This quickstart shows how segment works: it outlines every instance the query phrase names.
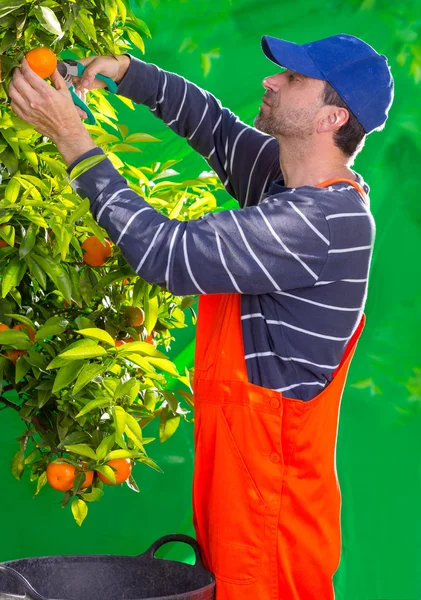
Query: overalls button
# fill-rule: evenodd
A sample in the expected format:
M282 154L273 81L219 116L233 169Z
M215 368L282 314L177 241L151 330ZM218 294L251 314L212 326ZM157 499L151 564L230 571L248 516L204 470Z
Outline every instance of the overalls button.
M278 454L274 453L273 452L270 456L270 460L274 463L279 463L280 461L280 456Z
M276 409L278 409L280 407L280 403L278 399L274 398L271 398L270 403L271 408Z

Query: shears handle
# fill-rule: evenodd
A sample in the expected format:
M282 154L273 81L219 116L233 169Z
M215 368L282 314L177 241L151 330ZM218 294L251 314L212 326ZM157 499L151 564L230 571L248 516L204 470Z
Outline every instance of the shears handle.
M96 120L91 110L75 92L73 86L71 86L68 88L71 94L74 104L83 110L87 115L88 122L91 126L96 124Z
M96 78L106 83L108 88L110 92L115 93L117 93L118 86L117 85L112 79L104 75L98 73L95 77ZM77 65L78 72L78 76L82 76L86 68L82 63L78 62Z

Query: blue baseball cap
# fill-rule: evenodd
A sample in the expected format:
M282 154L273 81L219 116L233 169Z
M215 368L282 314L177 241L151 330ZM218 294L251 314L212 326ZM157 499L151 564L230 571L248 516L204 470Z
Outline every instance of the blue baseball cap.
M372 47L357 37L345 34L340 34L302 45L268 36L262 37L262 47L265 54L272 62L300 74L313 78L328 81L353 113L367 134L385 124L393 100L394 90L393 80L386 56L378 54Z

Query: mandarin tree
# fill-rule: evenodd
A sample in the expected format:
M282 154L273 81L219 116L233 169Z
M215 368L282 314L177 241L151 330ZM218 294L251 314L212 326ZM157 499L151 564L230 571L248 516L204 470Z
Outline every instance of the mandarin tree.
M89 213L89 199L82 199L73 191L64 164L55 146L12 112L7 91L13 70L29 51L34 68L44 69L46 78L56 59L87 57L92 54L122 54L134 45L144 51L144 37L150 35L147 25L128 10L122 0L81 0L75 3L57 1L53 3L6 0L0 6L0 359L1 404L5 410L15 410L23 423L11 471L19 480L27 469L37 495L47 482L63 490L63 506L71 502L74 518L81 524L87 513L89 503L101 498L104 483L126 481L131 489L138 490L131 468L140 462L135 475L142 478L142 467L161 469L153 460L153 439L143 429L154 420L159 420L159 439L165 442L176 430L181 418L191 422L192 401L189 372L179 373L168 356L174 329L185 327L185 308L192 310L193 298L179 298L137 276ZM118 118L118 107L124 104L135 110L131 101L117 96L112 101L103 89L90 92L88 101L97 121L86 129L137 193L168 217L183 220L196 218L217 207L213 191L220 186L215 175L208 173L186 181L175 181L174 160L150 165L128 164L118 155L139 152L138 144L160 141L145 133L132 133ZM90 158L74 168L73 178L94 164Z

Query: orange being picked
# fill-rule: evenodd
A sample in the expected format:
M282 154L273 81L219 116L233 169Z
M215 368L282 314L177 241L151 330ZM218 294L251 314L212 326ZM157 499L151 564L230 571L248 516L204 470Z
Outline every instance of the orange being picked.
M55 460L47 466L46 474L49 485L55 490L64 492L69 491L73 487L78 471L74 465L59 460ZM92 483L94 474L92 470L85 473L85 480L81 487L87 487Z
M85 252L83 258L84 262L88 265L96 267L104 265L108 257L110 257L112 253L112 245L110 241L106 239L104 246L101 242L96 236L90 236L82 243L81 247Z
M113 485L118 485L126 481L130 477L132 470L132 461L128 458L121 458L110 460L106 465L113 468L116 480L115 484L102 474L98 472L98 476L101 481L106 485L115 486Z
M124 317L128 324L129 325L135 327L141 326L144 322L145 317L144 312L141 308L137 307L130 306L125 309L124 313Z
M44 79L51 76L57 67L57 59L54 53L50 48L44 47L39 47L29 51L25 57L32 70Z

